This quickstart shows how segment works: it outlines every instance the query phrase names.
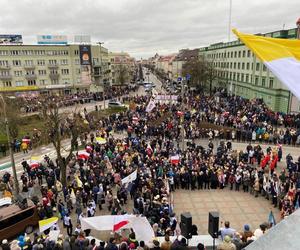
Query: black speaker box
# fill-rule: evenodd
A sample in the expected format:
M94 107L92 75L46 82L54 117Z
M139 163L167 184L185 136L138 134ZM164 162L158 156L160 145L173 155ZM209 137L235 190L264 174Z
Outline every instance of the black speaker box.
M188 212L181 214L181 221L180 225L181 231L182 236L183 236L188 239L192 238L192 215Z
M217 238L218 237L219 225L219 213L217 212L209 212L208 225L208 232L213 238Z

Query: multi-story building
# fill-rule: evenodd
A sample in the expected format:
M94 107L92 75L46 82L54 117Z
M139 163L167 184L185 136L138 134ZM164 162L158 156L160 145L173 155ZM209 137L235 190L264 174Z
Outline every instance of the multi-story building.
M173 68L172 63L176 56L176 54L169 54L171 55L161 56L159 57L156 63L155 68L160 71L161 71L167 75L170 80L172 77L172 72Z
M98 45L78 45L73 44L69 45L0 45L0 92L22 93L23 94L57 92L62 94L81 91L102 91L103 85L109 85L114 84L111 71L111 58L113 53L109 53L107 49ZM135 61L126 53L122 53L126 55L126 62L131 68Z
M199 56L202 56L209 60L213 61L215 67L218 75L214 83L215 86L227 88L228 92L234 94L250 99L257 98L262 98L267 105L275 111L290 112L300 112L300 102L291 93L266 67L243 43L237 40L235 41L224 43L223 42L214 44L199 49ZM282 30L268 33L261 35L264 36L278 38L295 39L297 36L297 29L291 29L289 30Z
M193 50L187 49L183 49L179 51L179 52L176 56L172 62L172 79L173 81L177 81L178 77L184 77L182 71L184 63L185 63L188 61L193 60L198 58L199 50L200 49L191 49Z
M128 53L124 52L111 52L109 53L108 54L108 59L110 64L111 78L111 85L118 85L120 84L119 80L119 76L121 68L121 67L125 67L127 69L122 70L122 72L126 73L127 83L129 83L131 79L132 78L130 78L135 70L136 66L136 64L135 59L131 57Z

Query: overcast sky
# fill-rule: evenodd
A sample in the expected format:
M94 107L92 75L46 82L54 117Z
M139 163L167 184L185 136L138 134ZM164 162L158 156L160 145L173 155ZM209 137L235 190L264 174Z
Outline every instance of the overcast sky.
M0 34L22 34L25 43L36 43L36 35L49 34L61 34L65 35L84 34L92 35L92 42L102 41L110 51L126 51L138 59L150 57L156 53L165 54L176 52L182 48L195 48L222 41L228 41L229 0L0 0ZM253 0L249 1L243 0L232 0L232 26L243 32L259 33L282 29L283 25L287 28L294 28L296 20L300 17L300 0ZM231 34L231 40L235 35Z

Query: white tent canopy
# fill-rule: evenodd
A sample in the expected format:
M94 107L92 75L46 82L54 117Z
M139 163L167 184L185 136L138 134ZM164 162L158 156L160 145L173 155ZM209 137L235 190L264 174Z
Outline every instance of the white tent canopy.
M92 229L100 231L108 230L112 231L114 227L114 225L118 223L123 220L125 220L129 222L128 224L121 228L127 229L131 228L134 230L136 237L137 240L140 241L142 240L148 243L152 241L154 237L154 232L149 222L146 217L137 216L133 215L106 215L104 216L99 216L84 218L81 219L81 225L83 230L90 229Z

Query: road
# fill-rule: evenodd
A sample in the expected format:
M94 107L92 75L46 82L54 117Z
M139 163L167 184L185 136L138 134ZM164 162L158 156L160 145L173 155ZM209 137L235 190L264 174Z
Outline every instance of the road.
M16 164L17 176L20 177L23 172L23 169L20 163L24 160L30 160L34 156L42 156L42 157L46 155L55 160L56 154L55 150L52 144L47 144L49 145L42 146L34 149L30 151L26 154L23 154L22 152L14 154L15 164ZM100 102L95 102L84 104L73 106L62 108L60 112L70 113L74 111L81 112L85 107L88 112L95 110L95 105L102 105L103 108L104 101L98 101ZM0 176L6 172L12 172L11 164L9 155L0 159ZM156 86L157 92L162 93L166 93L161 89L162 84L156 76L150 73L149 80L153 82ZM62 155L67 155L70 148L70 141L71 140L67 139L62 142L63 153L62 151ZM140 96L146 94L143 86L139 86L138 90L129 94L130 96L134 96L138 95ZM106 100L106 108L107 106L108 100ZM116 138L121 135L115 135ZM146 72L145 70L144 76ZM125 135L120 136L126 136Z
M16 163L17 175L19 176L22 174L23 170L21 163L24 160L30 160L32 156L42 156L46 155L53 159L57 156L54 148L52 144L43 146L39 147L32 150L27 154L19 153L14 154L15 162ZM283 149L283 160L289 152L293 157L296 161L300 155L299 152L299 148L295 147L285 146L284 144ZM0 175L7 171L12 172L10 165L10 160L9 156L0 159ZM156 86L157 92L162 94L166 93L162 87L161 89L162 84L156 76L151 73L149 75L149 81L153 82ZM96 103L92 103L80 105L81 106L76 108L78 112L85 108L89 111L93 111L95 109L95 105L103 105L103 102L98 102ZM238 150L245 150L247 143L241 143L233 142L233 148ZM64 149L63 154L67 154L70 148L70 140L66 139L62 143ZM141 95L145 95L144 87L140 86L137 91L130 93L130 96ZM208 143L207 139L196 140L197 144L207 147ZM63 109L65 113L66 112L70 112L75 111L76 107L68 107ZM263 146L264 151L268 145L263 143L262 148ZM119 136L126 136L125 132L123 135L117 135ZM146 76L146 70L144 70L144 75ZM148 80L148 76L144 79Z

